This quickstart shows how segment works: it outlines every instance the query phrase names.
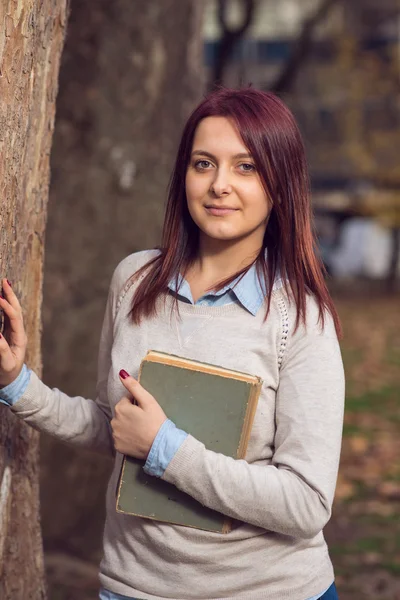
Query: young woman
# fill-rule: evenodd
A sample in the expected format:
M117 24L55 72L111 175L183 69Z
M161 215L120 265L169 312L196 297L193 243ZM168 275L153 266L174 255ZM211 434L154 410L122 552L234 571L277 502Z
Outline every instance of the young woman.
M115 467L108 486L103 560L100 567L101 599L194 600L309 600L337 598L332 567L322 529L330 518L340 454L344 398L344 376L338 340L340 329L338 317L326 287L312 232L307 166L301 137L290 110L275 95L251 88L239 90L221 89L210 94L192 113L184 130L170 186L161 248L132 254L117 266L111 282L100 342L97 399L71 398L57 389L49 389L24 363L26 340L20 303L5 279L3 286L6 298L0 302L11 323L9 342L0 338L0 372L1 398L17 416L33 426L69 442L115 454ZM236 460L208 450L203 444L171 422L155 399L136 380L140 362L150 348L261 376L263 385L245 460ZM219 534L116 513L116 489L123 453L143 459L145 472L171 483L205 505L235 519L231 533Z

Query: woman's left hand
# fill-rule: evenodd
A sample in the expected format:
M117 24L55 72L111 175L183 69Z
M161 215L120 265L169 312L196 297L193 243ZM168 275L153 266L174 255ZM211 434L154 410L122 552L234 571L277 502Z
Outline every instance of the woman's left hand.
M123 369L120 373L121 381L127 390L131 394L131 398L125 396L115 405L115 415L111 422L115 448L119 452L140 459L146 459L156 436L161 426L167 419L167 417L161 407L152 395L143 388L137 380L128 375L124 378L121 374L127 373ZM132 403L132 397L138 403L136 405Z

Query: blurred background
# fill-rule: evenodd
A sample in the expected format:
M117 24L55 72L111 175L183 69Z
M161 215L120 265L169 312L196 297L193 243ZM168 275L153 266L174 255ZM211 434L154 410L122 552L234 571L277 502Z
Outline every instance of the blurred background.
M69 394L95 398L97 351L108 286L115 266L127 254L159 244L167 184L184 121L196 103L217 83L235 87L248 84L278 93L293 110L305 139L311 175L315 224L330 286L342 320L345 336L341 343L347 379L346 411L341 465L332 519L325 529L341 600L400 599L400 166L400 0L203 0L91 0L71 0L71 11L61 69L51 170L52 174L46 238L43 317L43 380L51 387L57 387ZM100 560L105 488L111 465L93 454L75 450L42 435L41 450L41 498L43 531L50 600L93 600L97 598L97 565Z

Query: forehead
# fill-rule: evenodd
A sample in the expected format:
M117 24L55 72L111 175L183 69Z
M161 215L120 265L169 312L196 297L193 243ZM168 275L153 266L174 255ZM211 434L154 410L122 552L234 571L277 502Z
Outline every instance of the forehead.
M195 132L192 151L200 150L205 150L214 154L218 152L228 153L233 155L242 152L248 152L248 151L233 122L229 118L218 116L213 116L202 119L198 125Z

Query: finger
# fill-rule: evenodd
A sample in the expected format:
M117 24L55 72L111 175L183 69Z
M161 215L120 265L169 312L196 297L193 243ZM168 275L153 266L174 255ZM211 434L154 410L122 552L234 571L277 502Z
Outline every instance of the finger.
M119 373L121 381L126 388L132 395L134 399L141 408L144 408L154 401L154 399L152 395L144 389L138 381L129 375L126 371L122 369Z
M27 340L22 318L22 315L16 312L14 308L4 299L0 297L0 307L8 317L9 325L9 336L10 346L12 347L24 349L27 344Z
M8 317L10 328L10 345L13 346L22 348L26 346L26 335L23 323L22 313L20 308L15 308L4 298L0 294L0 307Z
M13 308L17 311L19 311L18 310L22 312L22 309L18 299L8 280L9 279L4 278L2 281L2 286L3 292L7 300Z
M115 406L115 410L118 411L127 407L131 408L133 406L133 400L130 398L124 397L123 396Z
M16 363L15 357L12 352L8 343L4 336L0 334L0 364L2 371L10 372L15 369Z

